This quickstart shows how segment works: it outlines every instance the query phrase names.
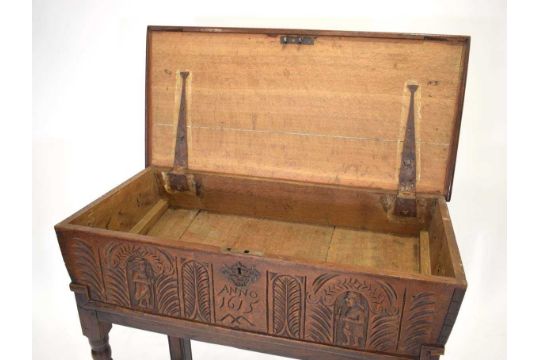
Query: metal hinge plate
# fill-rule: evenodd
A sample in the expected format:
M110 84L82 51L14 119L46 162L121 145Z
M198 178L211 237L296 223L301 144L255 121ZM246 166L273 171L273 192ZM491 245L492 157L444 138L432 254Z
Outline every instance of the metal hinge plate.
M408 88L410 92L409 110L406 127L405 137L403 145L401 166L399 176L399 186L394 211L395 215L409 217L416 217L417 213L416 194L416 150L415 127L415 114L414 95L419 86L415 84L408 84Z

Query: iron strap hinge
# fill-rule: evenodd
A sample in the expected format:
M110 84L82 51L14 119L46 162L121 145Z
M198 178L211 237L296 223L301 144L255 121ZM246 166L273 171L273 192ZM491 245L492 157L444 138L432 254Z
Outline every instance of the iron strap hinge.
M415 113L414 96L418 86L411 84L407 86L410 92L409 108L404 141L403 145L399 178L399 186L393 214L400 216L411 217L416 217L417 212L416 195L416 152L415 129Z
M174 161L174 168L187 168L187 134L186 130L187 126L187 94L186 96L188 78L190 74L188 71L182 71L180 74L182 83L181 87L180 100L178 115L177 130L175 146Z

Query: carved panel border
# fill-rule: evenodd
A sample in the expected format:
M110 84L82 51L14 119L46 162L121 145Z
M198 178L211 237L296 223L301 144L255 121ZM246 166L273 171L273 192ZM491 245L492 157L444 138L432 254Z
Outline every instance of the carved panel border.
M73 262L72 270L79 283L86 285L88 287L90 298L100 301L105 301L106 297L104 283L102 275L102 270L99 250L95 248L91 241L84 240L79 238L74 238L70 245Z
M104 278L107 302L135 309L176 317L180 316L178 297L178 290L175 258L168 253L155 247L134 245L135 244L111 242L104 247Z
M212 264L184 258L180 258L178 262L180 286L179 296L181 304L181 316L186 319L209 323L215 323L214 297L213 274L213 269Z
M306 303L306 276L297 276L285 275L272 272L267 272L267 285L268 289L267 294L267 313L268 333L280 336L298 339L304 339Z
M324 343L363 350L389 351L395 351L397 346L401 314L397 293L393 286L383 281L372 281L351 276L332 274L322 274L313 281L311 291L308 296L308 310L309 308L306 339L320 343Z
M216 322L222 325L231 328L265 333L267 329L266 315L267 305L265 294L267 289L265 281L260 275L266 271L260 269L260 265L247 260L239 261L233 258L226 258L222 259L216 259L216 266L219 266L219 275L216 281L216 313Z
M457 288L453 290L453 294L446 316L440 333L438 337L437 342L442 345L446 344L447 341L454 325L464 297L465 290Z
M411 354L419 354L421 346L429 342L432 334L432 328L436 311L436 297L434 293L430 292L419 292L407 298L406 305L404 309L403 323L401 329L399 349L401 352Z
M192 252L125 241L112 241L73 237L63 244L69 258L66 262L74 281L87 287L91 299L137 310L238 329L352 349L418 356L423 345L433 343L443 345L448 338L463 298L464 290L435 284L396 281L362 274L322 273L300 264L293 269L286 264L273 262L267 259L254 260L216 254L201 254L195 259ZM440 307L447 309L445 314Z

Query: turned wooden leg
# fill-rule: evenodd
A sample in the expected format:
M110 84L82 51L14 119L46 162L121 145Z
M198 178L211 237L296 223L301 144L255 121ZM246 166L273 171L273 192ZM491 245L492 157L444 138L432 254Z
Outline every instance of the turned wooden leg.
M102 322L98 320L95 311L79 308L79 316L83 333L88 338L91 348L92 359L97 360L112 360L111 355L111 348L109 344L109 338L108 334L113 324Z
M83 294L75 293L81 326L83 334L88 338L91 348L92 359L97 360L112 360L111 355L111 348L109 344L109 332L113 324L100 321L98 319L96 311L87 309L82 306L87 301L87 297Z
M176 337L168 336L169 347L171 360L192 360L191 347L190 340L187 338L180 338Z

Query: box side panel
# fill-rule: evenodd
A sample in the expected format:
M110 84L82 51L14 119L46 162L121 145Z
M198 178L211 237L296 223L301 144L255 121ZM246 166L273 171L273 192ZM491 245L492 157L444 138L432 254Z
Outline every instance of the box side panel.
M160 199L160 192L154 168L147 168L142 171L64 221L64 223L69 223L99 228L122 231L129 231L152 207Z
M460 254L449 211L446 201L440 197L434 210L432 225L438 222L438 231L440 236L444 238L447 244L449 261L453 271L454 276L466 287L467 283L464 268Z
M450 302L448 308L443 325L441 329L438 337L436 343L441 345L445 345L449 337L455 323L465 294L466 289L464 288L456 287L453 291L452 297Z
M455 288L452 295L445 318L444 323L436 342L438 344L444 345L447 341L454 325L466 291L467 285L466 277L450 216L448 208L445 199L440 198L436 205L432 222L432 229L430 229L439 240L444 239L446 255L442 257L442 251L439 255L439 262L450 268L455 278L461 285Z
M182 319L306 342L323 344L349 349L418 357L422 344L433 344L445 339L444 327L449 322L445 318L451 303L455 285L362 273L336 271L328 266L303 265L281 260L227 252L210 252L123 240L108 236L65 230L59 238L66 264L74 282L87 287L92 300L147 313L178 319Z

